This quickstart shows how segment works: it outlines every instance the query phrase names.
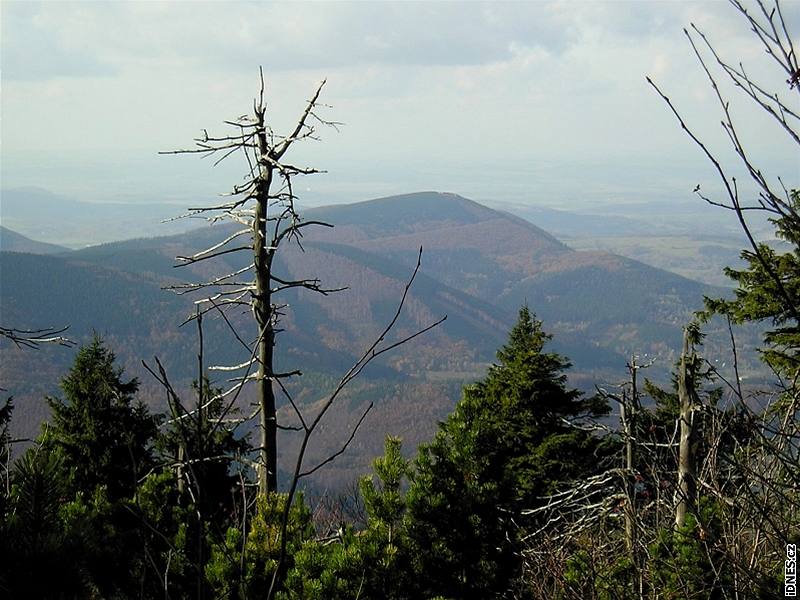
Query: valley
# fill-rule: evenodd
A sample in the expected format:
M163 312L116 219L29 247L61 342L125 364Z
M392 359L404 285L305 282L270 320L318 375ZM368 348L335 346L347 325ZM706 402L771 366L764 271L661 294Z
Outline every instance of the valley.
M310 208L304 218L332 223L334 228L306 228L302 243L279 256L278 272L286 278L319 277L326 287L347 289L325 297L294 291L282 296L286 305L277 352L279 369L301 368L304 374L290 389L306 407L319 401L391 317L422 246L422 266L396 330L398 337L446 315L448 319L439 327L370 367L346 394L309 455L311 460L330 450L369 400L376 406L354 444L334 467L322 471L314 484L325 487L365 470L370 460L381 452L385 435L402 435L410 450L429 437L460 396L461 386L482 377L525 302L554 337L550 347L572 360L571 384L592 393L595 385L614 384L623 377L625 361L634 353L656 360L647 375L663 382L676 358L682 325L701 307L703 295L720 296L727 291L600 249L577 250L525 219L449 193L422 192L345 205ZM198 281L245 265L225 256L218 262L175 268L174 256L194 253L231 233L225 226L207 226L172 235L109 242L72 251L50 245L38 245L5 229L2 233L0 304L4 321L30 326L70 325L69 335L83 344L96 332L111 345L127 373L140 379L147 402L160 411L164 406L163 394L140 362L160 357L175 385L185 393L196 374L196 332L192 325L178 326L191 314L194 298L161 289L183 281ZM58 394L57 383L70 364L74 351L56 348L22 352L6 343L0 349L0 382L16 396L15 435L32 438L46 415L44 394ZM221 319L209 315L204 324L207 365L234 364L247 358ZM726 352L726 331L708 338L705 351L712 359ZM248 333L248 314L234 322ZM240 404L245 411L252 398L243 397ZM221 388L227 385L221 375L214 380ZM285 434L285 446L292 448L291 434ZM743 360L743 372L756 363Z

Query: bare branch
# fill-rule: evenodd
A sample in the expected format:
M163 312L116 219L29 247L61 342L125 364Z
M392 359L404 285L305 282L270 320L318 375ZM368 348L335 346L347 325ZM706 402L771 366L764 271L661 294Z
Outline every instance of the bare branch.
M0 326L0 337L8 339L12 342L19 348L25 348L36 349L43 344L55 344L67 347L72 347L76 345L76 342L64 336L59 335L68 330L69 326L59 328L51 327L36 329L25 329L9 328Z

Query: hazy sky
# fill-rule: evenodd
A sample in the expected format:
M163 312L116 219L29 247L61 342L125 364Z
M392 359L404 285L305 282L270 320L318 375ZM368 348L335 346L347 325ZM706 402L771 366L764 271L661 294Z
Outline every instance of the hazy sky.
M719 107L681 29L694 21L723 53L796 102L765 58L741 17L725 2L330 3L154 2L19 3L2 1L2 187L37 185L55 192L95 201L145 200L185 202L228 190L245 172L237 157L217 169L199 158L158 156L157 151L189 146L202 127L223 133L223 120L248 112L258 87L258 65L264 65L274 129L286 130L322 77L329 81L323 96L329 118L346 123L339 131L322 131L322 141L295 148L294 160L331 171L302 182L310 203L352 200L433 188L478 199L542 203L567 207L605 200L647 200L689 195L695 183L713 181L711 171L644 79L647 74L657 80L699 132L726 156L729 152L719 125ZM732 105L751 151L768 170L799 186L797 152L769 122L743 104ZM792 33L800 32L800 2L792 0L783 5Z

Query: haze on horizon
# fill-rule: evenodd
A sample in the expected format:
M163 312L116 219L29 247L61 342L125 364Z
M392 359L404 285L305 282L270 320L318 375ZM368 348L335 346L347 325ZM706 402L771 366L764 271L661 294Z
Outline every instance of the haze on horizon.
M196 157L159 156L157 151L188 147L201 128L223 134L223 121L248 111L258 87L258 65L263 65L276 132L287 130L320 79L328 78L323 100L331 106L325 117L345 123L338 131L322 131L322 141L296 148L295 160L329 171L301 182L307 204L343 202L425 189L451 191L475 199L585 208L593 203L687 199L696 183L713 190L715 174L644 79L654 78L700 135L733 164L730 148L719 125L719 107L681 29L691 23L698 25L726 57L758 75L766 59L741 17L725 2L695 2L365 3L64 3L2 2L2 101L0 174L3 187L38 186L56 193L94 202L145 201L187 203L228 191L245 170L237 156L216 168ZM797 186L798 159L771 122L745 103L732 103L734 116L759 164ZM800 2L783 5L792 34L800 30ZM767 80L765 86L784 90L785 83Z

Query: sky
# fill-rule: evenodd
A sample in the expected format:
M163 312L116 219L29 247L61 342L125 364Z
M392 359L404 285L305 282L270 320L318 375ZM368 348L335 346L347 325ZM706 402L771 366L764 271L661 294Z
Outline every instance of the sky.
M189 147L202 128L224 135L223 121L247 113L258 90L258 68L264 67L269 114L276 131L288 131L318 84L324 78L325 116L344 125L321 131L321 140L293 147L292 161L328 171L303 180L298 188L308 205L353 201L420 190L450 191L481 201L499 201L582 209L604 202L638 202L688 198L697 182L714 189L715 175L644 78L648 74L667 93L693 128L729 164L736 162L720 126L720 108L682 30L692 22L704 31L720 52L797 105L798 94L791 94L738 13L725 2L382 2L253 3L237 2L15 2L1 1L0 187L34 186L92 202L146 201L191 204L227 191L243 177L246 166L237 155L217 167L195 156L160 156L158 151ZM800 187L798 152L765 116L734 97L731 107L749 150L767 173ZM800 1L783 2L790 32L800 32Z

